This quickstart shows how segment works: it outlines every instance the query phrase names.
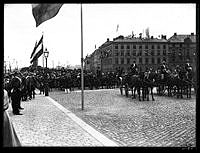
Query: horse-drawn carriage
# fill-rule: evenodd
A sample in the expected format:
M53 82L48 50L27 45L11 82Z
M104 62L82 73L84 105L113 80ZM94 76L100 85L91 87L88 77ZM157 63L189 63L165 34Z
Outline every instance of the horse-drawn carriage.
M171 97L175 96L178 98L183 98L183 95L187 95L187 98L191 98L191 90L193 86L194 88L193 76L193 72L187 72L183 70L178 74L174 74L169 71L163 76L160 72L152 71L141 72L137 73L137 75L129 73L126 74L122 76L121 77L120 92L122 96L123 94L123 89L125 92L126 97L128 97L129 93L130 90L132 94L132 98L136 97L135 93L137 90L137 94L139 98L140 101L141 99L140 95L142 95L142 98L144 101L145 97L148 101L149 99L149 95L151 92L152 100L154 100L154 94L155 90L153 89L156 89L158 95L164 95L171 96Z

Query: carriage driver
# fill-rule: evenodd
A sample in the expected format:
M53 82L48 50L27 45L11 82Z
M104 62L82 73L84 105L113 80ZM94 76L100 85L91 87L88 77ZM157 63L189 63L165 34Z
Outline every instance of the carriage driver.
M166 61L164 60L163 59L161 66L160 65L161 74L163 74L163 78L164 78L167 72L167 68L168 69L166 65Z
M132 74L135 75L136 74L138 70L138 65L137 67L136 61L133 61L133 65L132 63L130 69Z
M188 72L192 70L192 67L189 61L189 59L187 59L184 67L186 68L184 69Z

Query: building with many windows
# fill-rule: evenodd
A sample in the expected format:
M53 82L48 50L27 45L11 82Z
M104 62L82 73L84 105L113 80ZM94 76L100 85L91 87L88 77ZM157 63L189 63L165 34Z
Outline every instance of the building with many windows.
M177 33L174 33L174 35L168 39L169 53L169 63L170 67L175 67L177 65L182 65L186 63L186 60L190 60L189 61L196 72L196 39L196 35L193 34L195 33L191 33L191 35L177 35Z
M175 66L177 63L184 63L187 57L194 57L194 53L196 53L196 39L193 33L190 35L178 35L176 34L167 40L166 37L162 35L161 38L154 38L153 36L145 38L139 37L127 37L121 36L114 38L111 42L109 39L104 43L90 55L90 58L86 57L85 60L92 64L90 71L96 72L99 68L102 72L115 71L121 69L126 72L129 71L130 66L134 60L139 67L139 69L143 71L147 67L151 67L157 69L160 65L163 60L165 60L169 66ZM85 63L85 67L87 67L87 63ZM182 56L180 57L180 51ZM180 62L181 57L183 58ZM177 44L179 46L177 49Z

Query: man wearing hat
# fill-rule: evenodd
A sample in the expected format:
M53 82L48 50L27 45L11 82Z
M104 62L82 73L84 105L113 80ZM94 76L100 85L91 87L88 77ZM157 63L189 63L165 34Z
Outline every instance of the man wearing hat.
M166 62L167 61L163 60L161 66L160 65L161 74L166 74L167 69Z
M21 115L19 109L24 109L20 106L21 104L21 88L20 90L21 86L21 80L18 76L18 74L16 71L13 75L13 77L10 83L11 85L11 96L13 113L15 115Z
M189 61L189 59L187 59L184 67L186 68L184 69L188 72L192 70L192 67Z
M138 65L137 67L136 61L133 61L133 65L132 63L130 68L131 70L131 72L134 76L136 74L138 70Z

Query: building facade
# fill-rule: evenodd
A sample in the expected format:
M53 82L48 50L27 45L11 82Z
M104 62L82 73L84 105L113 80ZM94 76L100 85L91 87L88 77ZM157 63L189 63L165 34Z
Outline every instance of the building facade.
M175 67L179 63L184 63L188 57L193 60L193 66L195 65L194 60L194 55L196 55L196 38L193 33L190 35L177 35L170 37L167 41L166 36L162 35L160 39L151 37L146 38L138 37L127 37L121 36L114 38L111 42L109 39L104 43L96 50L91 54L92 58L88 58L88 60L92 60L88 63L93 63L90 69L91 71L96 72L98 68L103 72L115 71L121 69L126 72L128 71L134 60L138 66L140 70L144 71L147 67L151 67L156 70L161 64L164 59L170 67ZM181 57L179 56L181 51ZM182 56L182 61L181 59Z
M196 62L197 58L196 53L196 35L194 35L194 33L189 34L191 35L177 35L177 33L174 33L174 35L168 39L169 53L169 63L170 67L174 67L173 68L177 65L184 65L188 59L191 64L194 70L196 71Z

